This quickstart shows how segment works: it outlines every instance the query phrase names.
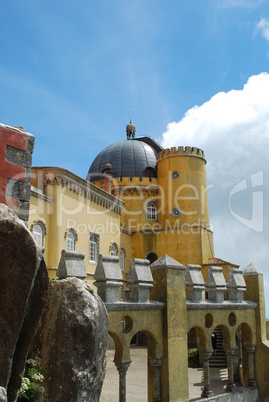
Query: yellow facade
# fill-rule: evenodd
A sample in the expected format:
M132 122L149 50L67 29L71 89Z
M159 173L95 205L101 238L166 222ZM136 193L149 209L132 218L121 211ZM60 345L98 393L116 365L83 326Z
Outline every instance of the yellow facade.
M104 254L110 254L110 248L113 243L120 249L120 216L123 204L120 200L109 194L83 179L64 169L58 168L32 168L32 187L30 203L29 225L29 229L33 231L35 223L41 223L45 229L43 242L44 252L44 256L49 273L51 277L55 278L61 255L61 251L66 249L66 237L68 230L72 229L76 236L75 243L75 250L85 253L85 263L89 282L93 283L93 275L97 264L89 261L89 233L93 232L100 235L100 244L99 253Z

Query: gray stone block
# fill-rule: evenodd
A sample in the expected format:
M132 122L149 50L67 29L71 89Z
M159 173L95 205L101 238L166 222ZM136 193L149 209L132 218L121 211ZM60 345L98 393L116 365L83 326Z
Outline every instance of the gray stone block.
M32 163L32 156L31 152L21 150L8 145L6 147L6 154L5 156L7 161L22 167L30 167Z
M202 301L204 299L204 295L205 287L203 276L201 271L201 267L202 266L198 265L187 264L186 267L186 296L187 300L191 301L198 302Z
M258 275L258 274L262 275L262 272L257 268L255 264L251 262L251 263L246 266L243 270L243 275Z
M227 289L226 287L226 283L225 279L223 275L223 271L221 267L211 266L209 266L207 278L205 284L205 290L207 291L208 295L208 300L213 302L222 303L224 300L224 293Z
M245 290L246 292L246 284L243 276L243 272L239 269L231 268L229 272L229 275L227 281L228 299L236 302L241 303L243 302L244 294Z
M168 267L174 269L178 269L185 270L185 266L180 263L168 255L166 254L165 254L157 260L152 263L150 267L152 269L150 270L161 269Z
M122 278L122 273L119 264L119 256L103 255L99 255L98 261L96 269L94 276L95 281L94 284L97 288L98 294L104 302L111 303L118 301L118 289L123 286Z
M62 250L61 257L56 274L59 279L63 279L69 277L75 277L81 279L83 279L87 277L86 268L84 258L85 258L85 254L77 251L70 251Z
M150 290L153 286L153 280L150 268L150 262L146 259L137 259L133 258L131 261L131 266L128 274L127 279L128 286L130 290L130 301L144 303L149 302Z

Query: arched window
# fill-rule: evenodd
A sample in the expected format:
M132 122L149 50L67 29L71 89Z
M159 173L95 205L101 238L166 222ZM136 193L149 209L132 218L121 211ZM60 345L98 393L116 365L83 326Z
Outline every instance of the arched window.
M92 232L90 232L89 247L89 262L92 263L97 263L97 259L99 254L100 242L100 235Z
M124 248L121 248L120 253L120 265L121 271L123 271L124 273L125 269L125 264L126 252Z
M66 251L71 251L75 250L75 238L74 233L70 230L69 229L66 235Z
M31 228L32 232L33 232L33 236L38 245L42 248L44 247L44 237L47 232L45 224L41 221L39 220L34 222Z
M149 220L156 220L157 218L157 203L154 201L148 201L146 207L146 219Z
M147 259L150 261L150 265L151 264L158 259L158 257L156 253L154 252L149 252L148 254L147 252L146 259Z
M117 256L118 254L118 247L116 243L115 242L111 244L110 247L110 255Z
M41 226L42 225L36 224L35 223L33 230L33 236L37 243L40 247L43 247L43 230Z

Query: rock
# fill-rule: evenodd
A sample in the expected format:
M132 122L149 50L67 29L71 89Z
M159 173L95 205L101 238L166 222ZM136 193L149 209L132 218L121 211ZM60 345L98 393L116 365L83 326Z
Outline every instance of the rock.
M0 367L0 386L7 391L7 398L9 402L15 401L21 382L21 377L25 364L30 344L35 334L45 304L47 299L49 282L46 268L41 251L35 242L31 234L27 229L22 221L17 218L16 214L5 205L0 204L0 253L1 257L0 276Z
M42 385L45 389L44 400L58 402L77 402L88 401L95 402L99 401L105 373L107 339L108 329L108 319L106 310L102 301L84 281L76 278L68 278L50 282L49 299L42 318L42 323L34 340L31 357L42 362L40 370L45 377Z
M7 401L6 390L2 387L0 387L0 402L5 402Z

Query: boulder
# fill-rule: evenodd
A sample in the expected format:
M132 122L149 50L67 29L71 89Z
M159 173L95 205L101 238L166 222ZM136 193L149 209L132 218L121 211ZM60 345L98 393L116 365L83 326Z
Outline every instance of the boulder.
M67 278L62 280L51 281L48 303L42 317L42 322L33 343L30 356L41 363L40 370L45 377L42 385L45 389L44 400L58 402L66 401L71 402L90 401L94 402L99 400L105 373L108 326L108 319L105 307L99 296L97 296L85 281L77 278Z
M25 364L30 344L36 332L40 318L48 296L49 281L47 272L40 248L36 244L31 234L15 213L4 204L0 204L0 253L1 257L0 274L0 366L0 400L5 400L3 395L7 392L7 398L9 402L15 401L21 384L21 377Z

